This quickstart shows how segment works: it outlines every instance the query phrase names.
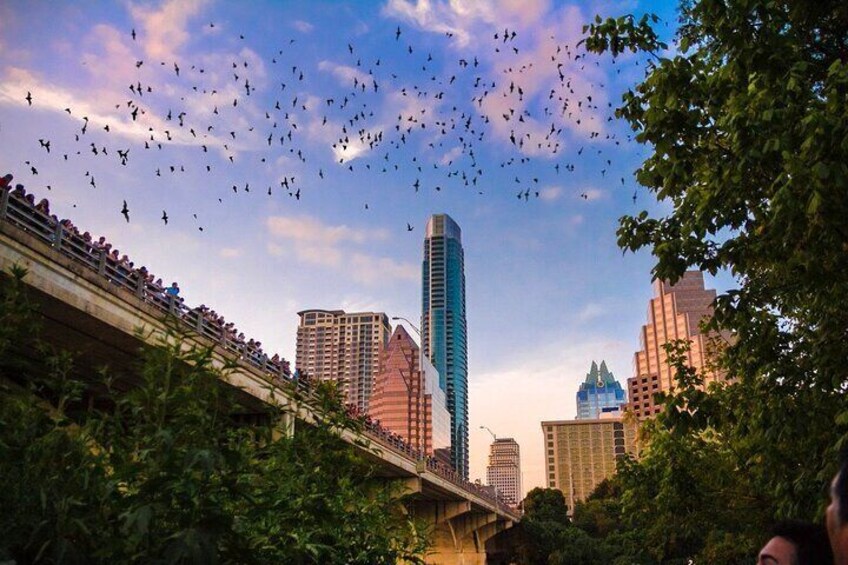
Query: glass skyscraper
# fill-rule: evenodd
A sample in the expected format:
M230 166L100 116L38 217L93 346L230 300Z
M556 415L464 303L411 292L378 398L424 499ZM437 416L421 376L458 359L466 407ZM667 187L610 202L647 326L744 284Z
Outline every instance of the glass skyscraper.
M436 214L429 219L426 228L422 274L422 345L423 353L439 372L439 384L446 393L448 410L451 417L451 457L454 468L462 476L467 478L469 465L468 436L467 336L466 328L464 259L460 228L454 220L445 214Z
M608 369L603 359L600 367L593 361L589 372L586 377L585 381L581 384L576 396L577 402L577 419L596 419L606 412L615 412L620 410L621 405L627 402L625 390Z

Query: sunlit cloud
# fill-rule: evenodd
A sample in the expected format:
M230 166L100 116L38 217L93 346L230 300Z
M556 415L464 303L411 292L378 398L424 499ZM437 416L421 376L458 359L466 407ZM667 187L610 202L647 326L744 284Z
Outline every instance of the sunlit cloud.
M602 115L608 101L602 85L605 79L605 71L584 58L577 60L575 44L582 38L582 25L588 18L579 7L569 5L553 7L549 1L486 0L470 3L418 0L390 0L384 5L383 14L416 26L425 31L452 35L456 49L465 55L473 46L475 55L484 42L486 49L479 52L480 64L485 73L483 84L492 85L476 95L475 109L492 124L492 139L502 144L512 144L523 155L554 158L570 143L564 133L571 132L604 140L606 122ZM538 110L542 105L546 108L543 117ZM508 30L509 40L503 41Z
M137 4L129 4L129 10L132 17L141 27L137 32L137 39L142 45L148 57L158 62L163 61L169 62L176 60L180 49L190 36L186 26L192 18L199 14L202 8L207 4L207 0L168 0L156 8L150 6Z
M442 34L449 34L458 46L464 47L473 42L474 38L479 36L480 27L497 28L518 26L523 27L539 20L548 9L549 4L548 0L480 0L473 2L418 0L389 0L384 6L383 11L384 15L403 20L424 30Z
M330 246L345 242L360 244L372 241L379 241L388 239L388 232L382 229L370 230L351 228L345 225L334 226L325 224L315 218L307 216L291 217L273 216L267 219L267 226L271 235L299 242Z
M330 225L310 216L289 217L279 216L268 217L266 224L269 234L273 239L267 246L268 253L275 256L294 258L304 263L336 270L354 281L367 285L371 285L398 280L418 280L418 265L411 263L403 263L387 257L381 257L355 250L359 246L387 241L389 233L382 229L362 229L352 228L345 225Z

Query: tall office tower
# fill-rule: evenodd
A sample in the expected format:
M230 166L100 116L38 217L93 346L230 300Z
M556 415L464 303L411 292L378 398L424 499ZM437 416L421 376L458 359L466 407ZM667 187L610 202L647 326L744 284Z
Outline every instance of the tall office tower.
M626 421L617 416L605 415L600 419L564 421L546 421L541 423L543 433L545 437L546 453L547 484L551 488L556 488L562 491L566 499L569 514L573 515L575 503L586 499L600 482L614 474L616 469L616 461L627 453L637 454L636 438L637 422L631 418Z
M687 271L675 285L662 281L654 281L654 296L649 303L647 324L642 327L640 338L641 350L635 354L635 375L628 379L629 399L628 407L640 419L651 417L660 411L660 407L655 405L653 395L658 392L670 390L674 387L675 369L669 365L663 346L671 341L680 339L689 341L691 346L688 356L688 365L704 374L706 383L721 377L708 367L709 355L708 343L714 336L701 334L699 325L702 320L711 316L713 312L712 304L716 296L715 290L705 290L703 276L700 271Z
M469 462L468 436L467 336L466 332L464 254L461 239L461 230L454 220L445 214L436 214L427 221L422 272L422 349L424 354L438 370L440 377L440 385L446 393L448 410L451 415L451 435L452 465L461 476L467 479Z
M402 326L397 326L381 357L380 370L376 377L370 403L370 415L384 427L399 435L413 448L439 458L446 463L450 463L450 416L447 410L445 392L439 387L437 371L427 359L422 357L418 346Z
M626 394L620 383L616 381L613 375L607 368L605 361L602 360L600 367L592 360L590 371L576 394L577 408L577 419L598 419L603 412L615 412L621 409L621 405L626 403Z
M499 495L509 504L514 507L518 506L522 499L522 490L520 464L520 453L519 446L513 438L501 438L495 440L490 446L487 470L487 484L494 487Z
M362 413L367 413L374 378L378 371L380 355L388 340L391 330L388 318L384 313L371 312L347 313L341 310L321 310L315 309L298 312L300 320L297 332L296 367L314 379L339 381L348 404L356 406Z

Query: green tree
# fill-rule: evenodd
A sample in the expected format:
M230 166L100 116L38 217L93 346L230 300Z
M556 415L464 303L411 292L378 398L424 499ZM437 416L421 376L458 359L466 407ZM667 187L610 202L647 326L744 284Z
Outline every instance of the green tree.
M531 490L524 499L523 505L525 513L520 523L523 542L519 558L521 563L530 564L547 564L550 556L561 547L565 539L569 535L570 523L567 506L562 492L556 489L538 487Z
M558 523L567 526L570 522L568 515L568 510L563 493L559 489L537 487L528 492L523 504L526 519L545 521Z
M734 563L753 551L768 522L781 517L821 518L824 487L832 474L835 449L845 442L848 413L846 398L848 342L848 82L848 5L837 0L808 3L766 0L695 0L681 4L675 51L670 53L652 28L656 17L597 18L587 29L586 49L598 53L649 52L651 57L644 81L625 94L618 113L652 151L636 173L637 181L666 205L668 213L655 218L646 212L621 218L618 244L626 250L650 249L656 258L653 276L675 282L690 267L712 273L731 272L739 286L717 297L714 317L704 326L727 337L716 361L730 380L704 389L700 376L678 364L678 391L666 396L666 412L648 428L646 457L621 469L623 514L630 528L647 536L654 559L669 560L700 556L702 562ZM672 343L671 354L680 358L679 345Z
M614 478L608 478L599 483L585 501L576 502L574 511L573 524L593 537L603 538L619 530L621 509L619 500L621 492L620 486Z
M358 564L420 562L426 546L426 532L408 518L395 492L377 479L372 466L339 436L342 431L357 431L359 424L346 416L333 386L319 386L309 400L315 418L308 424L300 422L292 437L280 423L281 409L269 405L254 425L239 425L234 416L242 409L233 388L223 384L230 368L216 369L210 348L194 346L175 330L164 336L156 347L144 347L137 370L127 374L84 374L67 354L53 353L33 335L22 332L34 328L20 271L11 277L0 277L0 340L0 508L0 559L14 559L22 563L301 563ZM38 353L35 357L12 345L21 341L14 336L27 337Z

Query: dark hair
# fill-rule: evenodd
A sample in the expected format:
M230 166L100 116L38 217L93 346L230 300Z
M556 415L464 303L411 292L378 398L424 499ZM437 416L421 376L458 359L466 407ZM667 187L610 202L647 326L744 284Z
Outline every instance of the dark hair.
M796 547L797 565L830 565L834 562L826 528L822 525L792 520L779 522L772 528L772 537L780 537L792 543Z

